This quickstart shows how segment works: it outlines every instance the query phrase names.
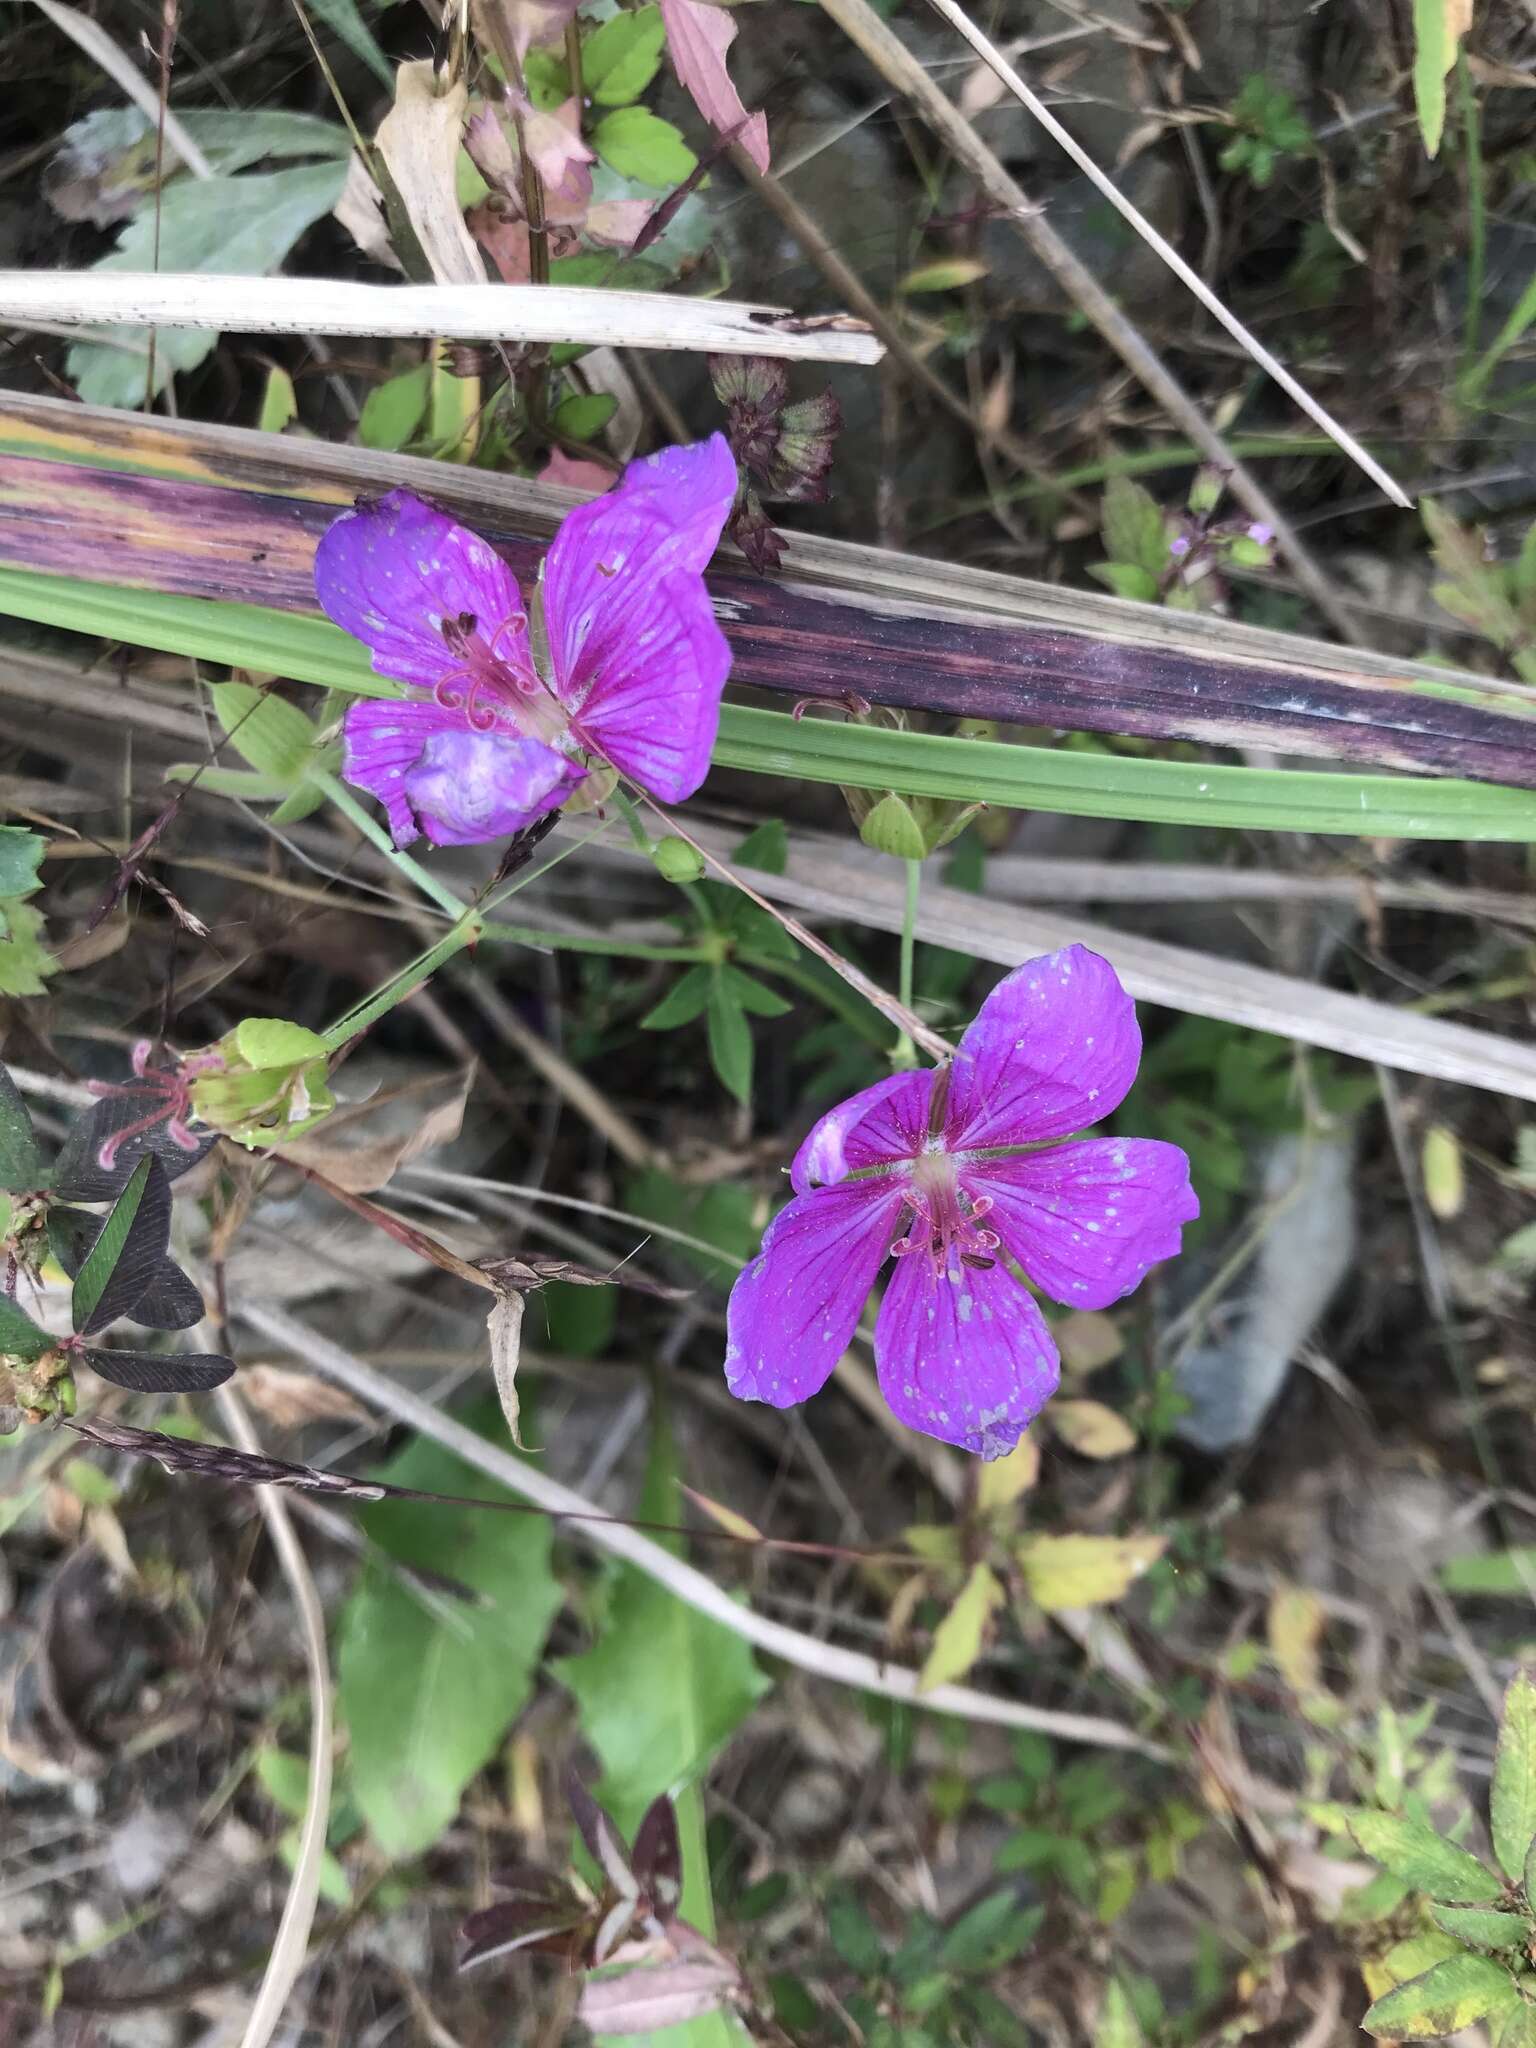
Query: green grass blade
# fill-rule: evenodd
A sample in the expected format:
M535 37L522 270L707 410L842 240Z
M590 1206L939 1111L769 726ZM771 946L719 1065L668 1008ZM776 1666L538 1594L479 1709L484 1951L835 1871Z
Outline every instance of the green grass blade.
M1305 770L1271 770L902 732L726 704L714 756L716 765L770 775L1074 815L1231 828L1393 838L1536 842L1536 792L1468 781ZM92 583L0 567L0 612L105 638L363 695L393 697L399 690L372 673L365 648L321 616Z

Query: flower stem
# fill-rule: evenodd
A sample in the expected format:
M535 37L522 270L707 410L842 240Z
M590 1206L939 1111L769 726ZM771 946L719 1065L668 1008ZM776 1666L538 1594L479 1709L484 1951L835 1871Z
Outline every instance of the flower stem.
M900 935L899 976L898 996L903 1009L912 1013L915 951L915 930L921 886L922 862L917 858L906 858L905 863L905 887L902 925ZM917 1047L904 1028L891 1055L893 1067L898 1070L914 1068L918 1063Z
M328 799L423 895L456 920L463 916L466 906L454 893L411 856L395 847L389 835L357 801L337 777L318 773L311 778Z
M349 1040L368 1028L418 989L448 960L483 935L483 928L477 912L463 916L438 943L410 963L365 1002L347 1013L323 1034L328 1051L337 1051Z

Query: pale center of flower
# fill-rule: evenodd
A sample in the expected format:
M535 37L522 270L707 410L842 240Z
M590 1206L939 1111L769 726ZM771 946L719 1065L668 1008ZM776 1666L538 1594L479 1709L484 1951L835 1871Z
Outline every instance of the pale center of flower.
M913 1160L906 1198L911 1215L910 1228L890 1247L897 1258L923 1252L930 1257L936 1275L947 1273L957 1277L962 1266L983 1268L993 1266L1000 1239L995 1232L982 1226L982 1220L993 1206L990 1196L972 1197L960 1182L954 1156L935 1144Z
M433 695L446 710L463 710L471 727L485 733L510 723L528 737L548 743L557 742L568 729L568 721L557 699L538 676L517 666L508 656L519 620L505 619L488 637L472 612L443 619L440 634L461 665L438 682Z

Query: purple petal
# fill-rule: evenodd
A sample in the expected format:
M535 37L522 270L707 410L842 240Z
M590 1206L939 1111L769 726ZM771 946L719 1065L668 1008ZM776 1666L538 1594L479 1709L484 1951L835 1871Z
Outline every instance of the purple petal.
M462 669L462 657L449 648L441 635L445 619L473 618L482 637L509 667L526 676L533 674L521 594L509 567L484 540L408 492L396 490L337 519L322 537L316 553L315 580L320 604L332 620L370 647L376 673L427 689Z
M730 655L701 579L735 497L737 471L726 440L718 433L702 444L670 449L631 465L615 490L568 514L547 554L543 591L555 689L584 741L664 802L692 795L706 774Z
M863 1182L847 1188L824 1188L793 1199L770 1224L758 1255L736 1280L729 1302L725 1375L732 1394L783 1408L817 1393L848 1345L890 1242L900 1204L900 1190L882 1182Z
M991 1460L1010 1451L1059 1384L1059 1357L1043 1317L1029 1293L999 1264L979 1270L962 1264L940 1273L927 1255L918 1251L898 1259L878 1315L875 1344L879 1384L892 1413L905 1425Z
M475 844L519 831L562 803L585 772L565 756L508 728L483 732L469 726L464 710L449 711L431 700L363 700L350 706L344 724L344 775L383 802L396 846L405 846L423 832L433 844Z
M1181 1251L1181 1226L1199 1216L1199 1201L1190 1184L1188 1158L1178 1147L1161 1141L1111 1138L1069 1144L1021 1157L968 1163L960 1169L966 1192L991 1196L994 1207L987 1221L1032 1282L1053 1299L1076 1308L1102 1309L1131 1292L1153 1265Z
M821 1116L799 1148L791 1168L791 1183L797 1194L804 1194L814 1186L835 1184L862 1167L911 1159L921 1150L926 1128L933 1077L932 1071L899 1073L868 1087Z
M1080 945L1021 964L994 989L961 1041L953 1064L945 1121L945 1141L950 1150L1033 1142L1065 1137L1113 1112L1130 1088L1140 1060L1141 1040L1134 1007L1109 962Z

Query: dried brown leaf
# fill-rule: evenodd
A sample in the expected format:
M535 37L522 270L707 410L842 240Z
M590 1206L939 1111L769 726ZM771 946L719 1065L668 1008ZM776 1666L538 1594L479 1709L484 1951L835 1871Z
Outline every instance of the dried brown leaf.
M519 1430L519 1399L516 1388L516 1377L520 1359L521 1330L526 1302L523 1293L509 1289L499 1292L487 1322L493 1377L497 1393L512 1440L520 1449L524 1448Z
M455 1085L451 1096L428 1112L405 1136L388 1136L353 1144L344 1143L338 1117L331 1117L315 1132L283 1148L283 1159L320 1171L333 1186L363 1195L384 1188L402 1166L440 1145L451 1143L459 1136L474 1073L472 1066Z
M240 1388L246 1401L280 1428L295 1428L319 1420L365 1421L365 1412L345 1390L305 1373L271 1365L256 1365L242 1369Z
M435 280L442 284L479 284L487 281L483 261L465 224L457 196L457 160L467 117L468 91L462 80L447 84L429 59L401 65L397 75L395 104L379 128L376 139L379 153L407 214Z

